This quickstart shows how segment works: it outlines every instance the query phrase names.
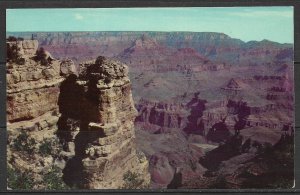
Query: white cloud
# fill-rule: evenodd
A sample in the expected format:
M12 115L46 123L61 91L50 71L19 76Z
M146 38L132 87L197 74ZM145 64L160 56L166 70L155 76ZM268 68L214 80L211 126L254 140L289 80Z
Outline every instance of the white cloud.
M228 14L241 17L277 17L292 18L293 16L293 12L291 11L285 11L287 10L282 11L278 11L256 10L249 10L246 9L242 12L233 12Z
M80 14L75 14L75 19L78 20L83 20L85 18Z

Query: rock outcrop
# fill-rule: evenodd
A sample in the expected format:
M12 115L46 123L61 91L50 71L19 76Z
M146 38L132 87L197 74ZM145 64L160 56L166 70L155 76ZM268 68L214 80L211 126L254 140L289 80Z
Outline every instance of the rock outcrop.
M60 62L52 58L51 63L42 65L40 61L36 59L36 53L38 46L37 41L26 40L24 41L8 42L8 52L14 55L8 56L7 69L7 122L8 140L7 159L9 170L9 184L11 188L16 189L28 188L35 189L48 189L49 186L43 182L43 175L49 172L59 159L59 151L60 145L55 134L58 117L57 101L59 96L59 86L64 78L60 76ZM17 177L18 170L22 172L30 177L30 181L21 178L23 184L19 185L15 183L10 184L10 177Z
M59 74L60 65L58 61L53 61L51 65L46 66L42 66L39 62L32 60L30 55L21 55L25 60L25 65L19 65L15 63L8 63L7 70L7 117L9 122L18 121L35 118L49 111L55 110L58 96L59 92L59 88L58 86L63 79Z
M185 118L186 118L187 113L184 109L184 106L179 104L175 104L165 102L165 103L161 102L149 101L150 100L141 99L137 105L137 109L139 113L138 117L136 118L136 122L139 122L152 124L157 125L161 127L174 128L183 128L186 124Z
M70 60L60 61L52 58L48 52L37 48L37 41L17 41L8 43L8 48L12 54L7 63L7 99L8 147L7 160L11 173L8 179L10 188L15 189L29 188L34 189L53 189L53 187L66 188L65 184L82 188L92 189L117 188L140 188L147 187L150 181L150 175L148 171L148 162L143 153L136 150L135 141L134 121L137 113L133 103L131 92L131 86L128 76L128 69L126 65L100 57L86 68L86 72L80 72L79 79L75 64ZM17 185L10 180L15 179L18 172L32 177L30 182L20 178L25 185ZM43 52L44 60L38 57L38 52ZM131 181L133 175L136 182L132 185ZM44 178L51 175L51 180ZM54 184L48 182L62 182Z
M16 44L19 49L18 52L19 58L23 58L26 63L24 64L18 64L9 60L7 64L7 120L9 124L17 124L18 121L24 121L34 119L50 112L53 113L57 110L57 101L59 94L59 84L65 79L59 75L60 64L58 60L55 60L50 64L42 66L38 61L34 60L35 54L34 50L36 51L38 46L37 41L33 41L25 40L27 41L10 42L9 45Z
M38 48L38 41L36 40L24 40L22 41L17 41L7 42L7 46L9 47L13 47L11 46L16 45L19 50L19 54L24 56L31 57L29 56L34 56Z
M65 59L67 60L63 60L60 65L60 73L61 75L66 77L72 74L78 75L78 72L74 63L71 59Z
M61 124L68 124L68 121L76 121L72 123L80 129L74 140L65 135L72 132L72 128L60 128L59 131L62 137L67 137L66 142L75 142L75 155L67 165L64 171L64 179L70 185L76 185L83 188L94 189L117 188L126 188L126 176L129 171L136 176L139 182L133 188L141 188L147 186L150 181L150 176L148 172L148 162L142 153L137 153L135 143L134 120L137 114L132 98L130 80L129 82L127 66L118 62L109 60L100 56L93 63L89 63L85 71L80 71L79 80L75 75L71 75L61 84L61 92L59 100L59 108L62 115L60 119ZM72 127L72 125L63 125L60 127Z

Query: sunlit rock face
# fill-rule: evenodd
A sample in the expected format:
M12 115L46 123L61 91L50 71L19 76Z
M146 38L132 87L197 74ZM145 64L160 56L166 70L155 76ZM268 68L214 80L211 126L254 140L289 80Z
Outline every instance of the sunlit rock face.
M7 71L7 129L8 135L7 158L8 168L10 168L15 172L20 171L27 175L30 174L31 182L31 189L43 189L47 188L47 184L42 182L44 174L50 171L60 157L60 145L55 133L57 129L56 125L59 118L57 103L60 91L59 86L64 79L60 74L60 61L52 58L50 54L45 51L43 59L43 63L37 57L36 53L38 49L38 42L35 40L19 40L7 42L7 61L6 65ZM40 149L46 140L50 147L46 154ZM16 188L22 188L19 186L9 186ZM51 154L56 153L56 155Z
M49 189L49 184L43 178L49 172L58 167L57 179L61 180L61 188L64 183L71 187L73 186L90 189L119 188L138 188L147 187L150 182L150 175L148 171L148 162L143 153L136 150L135 139L134 122L137 112L134 106L131 93L131 84L128 77L128 69L126 65L100 57L93 61L78 72L73 61L68 59L61 61L54 59L46 50L39 56L38 42L33 40L7 42L8 49L7 70L7 110L8 146L7 157L8 167L15 171L20 171L30 175L32 179L32 189ZM136 178L133 186L129 181L131 176ZM45 147L50 149L45 151Z
M43 66L39 61L34 59L38 45L37 41L26 40L24 41L8 42L8 50L14 45L15 49L13 57L18 59L8 59L7 68L7 115L8 121L17 121L35 118L49 111L54 110L57 106L57 100L59 92L58 84L64 79L60 75L60 65L59 60L49 59L49 64Z
M137 175L139 181L134 188L139 188L147 186L150 181L150 176L148 172L148 163L143 154L136 151L135 141L134 122L137 112L134 106L131 93L131 87L128 75L128 69L126 65L99 56L95 61L87 63L82 67L79 76L79 80L76 75L71 75L61 84L61 93L59 99L59 108L62 115L62 124L68 123L66 120L71 119L79 121L78 126L80 130L74 140L75 146L75 156L66 167L64 176L67 183L85 188L92 189L126 188L126 173L130 172ZM68 129L60 129L61 134L68 134ZM68 142L74 141L69 139Z

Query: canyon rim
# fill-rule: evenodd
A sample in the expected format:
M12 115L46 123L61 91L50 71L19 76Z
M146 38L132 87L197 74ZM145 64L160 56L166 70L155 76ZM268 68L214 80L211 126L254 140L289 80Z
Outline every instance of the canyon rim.
M7 90L7 149L8 189L48 189L52 190L71 189L205 189L292 188L294 184L294 81L293 44L267 39L245 41L222 32L157 31L135 30L59 31L47 31L43 32L23 30L7 31L7 60L6 64ZM73 13L78 23L90 16L86 11ZM282 10L262 10L270 14L286 12L283 7ZM230 10L229 15L250 11L237 12ZM251 8L257 13L261 13L261 9Z

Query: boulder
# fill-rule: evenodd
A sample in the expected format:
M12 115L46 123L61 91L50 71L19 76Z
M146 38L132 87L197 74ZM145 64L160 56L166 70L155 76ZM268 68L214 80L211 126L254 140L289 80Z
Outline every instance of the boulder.
M69 59L65 60L63 60L60 65L60 75L64 76L65 77L70 76L68 75L74 74L78 76L78 73L75 65L73 61Z

